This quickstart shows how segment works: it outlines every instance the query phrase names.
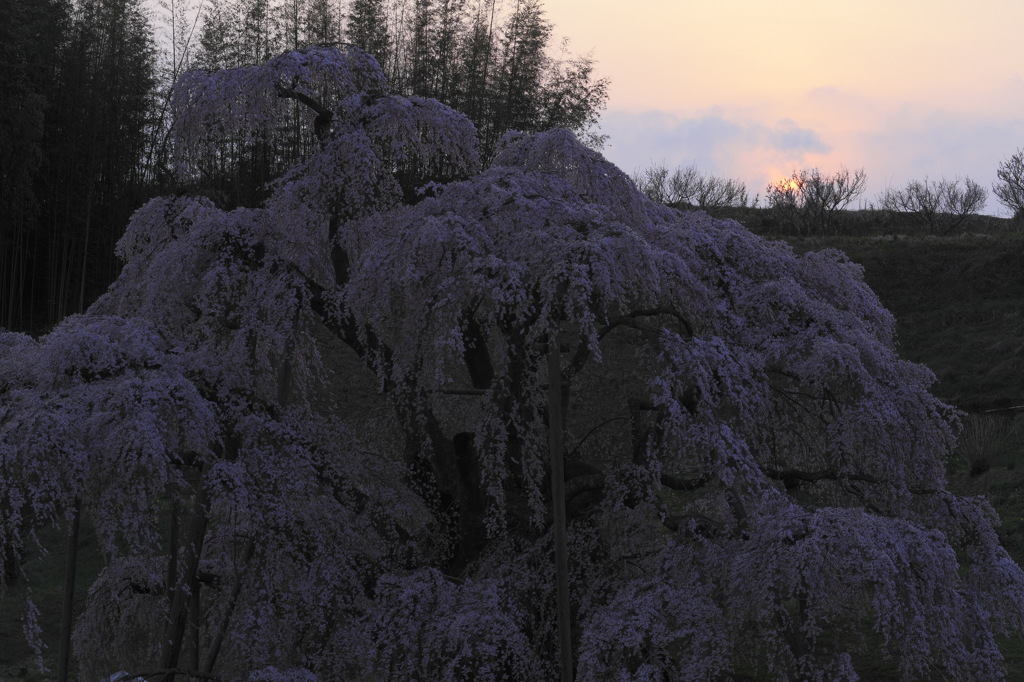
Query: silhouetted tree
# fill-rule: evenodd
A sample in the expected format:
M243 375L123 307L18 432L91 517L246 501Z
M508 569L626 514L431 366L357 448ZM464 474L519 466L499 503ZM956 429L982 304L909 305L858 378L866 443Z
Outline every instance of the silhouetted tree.
M342 34L342 12L331 0L307 0L304 28L306 39L311 45L332 45L340 42Z
M438 9L433 0L412 0L411 25L409 29L409 43L406 53L408 64L406 68L407 78L406 86L411 94L433 96L437 94L437 75L441 66L436 49L438 29Z
M46 226L49 242L37 261L46 280L38 284L48 300L49 318L56 321L72 311L80 310L117 275L118 266L112 248L120 233L119 225L145 195L149 179L145 168L147 133L153 123L156 68L152 29L139 0L83 0L75 6L66 42L60 56L56 86L47 119L45 165L41 178L40 196L45 198L40 224Z
M390 48L391 38L388 31L388 27L383 0L353 0L349 12L346 33L347 38L350 43L362 49L375 57L382 67L386 67L391 57Z
M274 19L273 6L269 0L236 0L235 10L240 21L238 30L237 43L239 65L255 65L266 61L282 49L282 37Z
M32 322L36 292L40 293L36 279L46 252L47 236L39 225L46 191L41 191L47 150L46 129L56 94L58 77L54 56L61 53L69 23L70 8L65 2L49 1L26 3L13 0L0 0L0 91L3 95L0 99L0 293L0 326L19 327Z
M466 33L460 43L460 52L457 60L460 65L459 81L460 85L454 104L475 122L479 131L483 127L482 122L490 119L494 104L491 89L496 60L496 42L494 36L497 29L497 11L495 0L479 0L466 23Z
M541 130L556 127L563 127L571 130L588 146L600 150L607 137L597 132L599 115L607 102L609 79L594 77L595 61L592 56L570 55L568 50L569 42L568 37L562 41L559 57L550 59L545 77L545 85L541 93Z
M1014 220L1019 224L1024 224L1024 149L1018 149L1013 155L1001 162L997 172L998 179L993 185L993 191L1001 203L1012 212Z
M837 213L849 205L851 201L863 193L866 185L866 174L862 168L852 174L844 167L831 176L823 174L816 168L793 173L791 177L768 185L765 196L766 202L781 222L802 232L821 234L838 233L839 226L835 219Z
M742 181L702 174L696 167L678 168L671 172L663 165L654 165L635 174L633 180L641 192L654 201L675 207L696 207L702 209L709 209L746 206L748 198L745 186Z
M499 137L507 130L517 130L523 132L534 132L541 129L541 95L544 84L543 79L547 65L547 55L545 51L551 34L551 26L545 19L542 6L539 0L517 0L514 10L504 25L497 55L498 62L496 75L494 120L481 131L483 146L488 150L493 149Z
M964 226L969 218L983 208L986 202L986 192L979 184L969 178L933 181L926 178L924 181L911 180L903 189L888 189L880 199L883 209L905 215L923 230L931 234L949 234Z
M235 67L241 64L237 41L239 31L233 22L235 17L229 5L219 3L211 3L204 8L202 26L199 37L199 47L195 65L205 69L214 70Z

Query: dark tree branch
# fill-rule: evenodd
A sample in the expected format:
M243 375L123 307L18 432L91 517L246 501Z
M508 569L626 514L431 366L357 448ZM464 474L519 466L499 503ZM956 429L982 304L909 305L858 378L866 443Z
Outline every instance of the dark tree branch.
M393 350L370 329L360 327L352 315L331 311L325 302L326 288L296 270L303 279L312 310L336 337L355 351L367 366L382 382L384 392L390 394L397 419L405 437L403 456L409 468L410 486L443 520L446 506L454 505L463 510L463 518L474 520L460 528L454 527L447 529L455 535L456 551L448 568L461 569L476 556L472 553L479 550L473 539L482 520L481 510L472 508L472 484L461 480L453 440L446 437L438 419L428 405L426 389L414 384L399 391L391 371Z
M602 492L605 486L605 479L604 474L600 473L577 476L566 481L565 486L566 502L569 503L577 496L586 492Z
M487 389L491 387L494 377L494 371L483 330L474 315L468 314L463 333L464 337L464 361L469 372L473 387L477 389Z
M445 395L481 396L488 394L488 389L464 388L466 389L447 388L442 389L433 389L429 392Z
M670 308L655 308L635 311L619 316L611 318L608 324L599 330L598 335L599 340L619 326L628 326L643 331L651 331L646 328L639 326L636 321L638 318L664 315L669 316L677 320L684 328L688 337L692 337L694 334L691 324L680 314L676 311Z
M348 253L343 247L336 243L336 236L340 228L341 218L336 215L332 215L329 222L328 236L331 250L330 254L335 283L339 286L343 286L348 283L350 271L350 263Z
M811 471L805 471L793 469L782 469L780 470L767 470L766 474L771 478L785 482L790 481L815 482L823 480L838 481L858 481L875 484L883 482L876 477L866 474L859 474L855 473L843 474L829 470Z
M219 676L197 670L182 668L165 668L148 672L133 673L123 678L130 679L140 678L147 679L161 676L176 675L180 675L189 678L197 678L217 681L221 679Z
M574 456L578 455L582 446L590 436L602 427L612 422L619 421L628 421L629 417L618 416L607 419L591 428L588 432L576 445L571 452L569 456Z
M199 589L197 575L209 520L207 492L200 475L198 474L195 483L194 511L190 531L188 535L182 585L189 585L189 591L193 592ZM166 672L162 675L163 682L173 682L176 672L186 630L189 608L189 598L186 594L186 590L176 589L173 596L167 621L162 654L163 665ZM230 443L225 447L234 447Z
M702 475L695 478L686 478L663 473L660 477L661 484L673 490L680 491L686 491L698 489L708 483L709 479L707 475Z
M359 329L354 319L350 316L340 317L332 314L328 311L325 299L326 289L314 280L295 270L296 274L303 278L305 288L309 295L310 308L321 320L326 327L339 339L355 351L362 359L367 360L370 350L359 337Z
M207 675L211 673L216 662L232 616L240 594L243 582L243 576L239 575L232 587L230 595L218 629L210 643L203 660L201 668L202 674ZM247 540L242 561L242 565L247 569L253 556L255 548L255 541L251 538Z
M860 473L851 473L845 474L830 470L808 471L793 469L782 469L778 470L766 470L765 474L770 478L783 481L788 488L799 482L817 482L822 481L845 482L858 482L879 485L894 485L872 475ZM926 488L915 486L907 486L907 490L914 494L921 495L941 493L941 489Z
M567 502L579 495L586 492L603 492L605 485L605 476L602 472L572 477L566 481L566 496ZM685 491L694 490L706 485L709 479L703 475L697 478L691 479L665 474L661 474L660 483L666 487L678 491Z
M643 331L651 331L636 323L637 318L667 315L677 320L684 328L688 337L692 337L694 333L692 326L681 314L669 308L654 308L634 311L627 314L611 318L608 323L598 331L598 341L602 340L608 333L621 326L627 326ZM572 376L579 372L586 363L591 354L589 349L584 344L580 343L567 370L567 376Z
M679 531L686 521L692 521L696 523L698 532L703 531L706 533L710 530L716 534L723 534L729 528L726 523L701 514L692 514L672 515L665 517L662 523L665 527L673 531Z
M331 124L333 120L333 112L312 97L295 89L296 82L290 88L277 81L275 87L279 97L293 99L305 105L317 113L314 123L314 133L321 142L326 138L330 131Z

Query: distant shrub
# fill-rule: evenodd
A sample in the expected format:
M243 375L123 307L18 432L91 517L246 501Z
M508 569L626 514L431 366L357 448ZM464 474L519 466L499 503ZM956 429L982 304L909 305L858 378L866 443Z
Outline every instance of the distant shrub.
M1001 203L1013 213L1014 223L1018 230L1024 228L1024 148L1020 148L1012 156L1001 163L997 171L998 180L993 185L993 192Z
M838 213L864 192L867 176L862 168L852 173L843 166L834 175L822 174L817 168L795 172L790 177L769 185L766 189L766 203L772 211L781 227L802 234L839 234Z
M952 181L943 178L938 181L923 180L912 180L902 189L889 189L879 198L883 209L906 217L921 230L927 233L940 235L949 234L964 226L969 218L984 208L988 195L981 185L967 177L962 179L958 177Z
M731 207L746 207L748 203L748 194L744 183L739 180L703 174L694 166L678 168L670 172L665 165L655 165L634 174L633 180L638 189L651 199L663 204L677 207L688 206L704 210Z

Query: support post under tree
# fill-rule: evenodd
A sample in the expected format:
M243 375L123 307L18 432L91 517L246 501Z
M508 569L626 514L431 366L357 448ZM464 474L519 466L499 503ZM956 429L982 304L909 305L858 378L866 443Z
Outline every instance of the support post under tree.
M553 540L555 555L558 620L561 661L561 682L573 682L573 662L571 624L571 607L569 590L564 471L562 388L559 345L556 333L552 335L547 345L549 382L548 398L549 432L549 446L551 461L551 479L553 514Z
M67 544L60 637L57 678L58 682L65 682L69 679L71 640L71 633L73 622L74 595L77 569L77 556L80 526L81 506L81 499L76 497L74 503L70 529Z

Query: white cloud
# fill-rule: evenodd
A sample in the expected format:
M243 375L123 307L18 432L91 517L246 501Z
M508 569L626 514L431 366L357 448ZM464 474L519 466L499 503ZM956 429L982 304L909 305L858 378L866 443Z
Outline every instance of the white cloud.
M703 171L744 180L751 195L760 194L768 183L801 168L817 167L830 173L842 166L866 169L869 187L861 203L873 202L887 186L901 186L911 179L968 176L990 190L999 162L1024 145L1024 118L971 107L956 110L908 102L880 106L864 96L829 86L815 87L793 104L767 103L742 109L715 108L700 112L647 111L638 113L610 110L602 118L602 130L610 136L604 155L628 173L658 163L671 167L694 164ZM1001 215L1006 212L991 195L984 212Z
M801 158L809 154L826 154L831 150L816 131L802 126L788 118L781 118L771 123L764 123L751 119L730 117L720 110L713 110L697 116L687 117L664 111L650 111L639 113L609 111L601 119L602 132L609 134L609 144L605 152L608 158L627 171L663 162L671 166L695 162L700 167L728 175L738 150L763 150L776 153L782 157Z

